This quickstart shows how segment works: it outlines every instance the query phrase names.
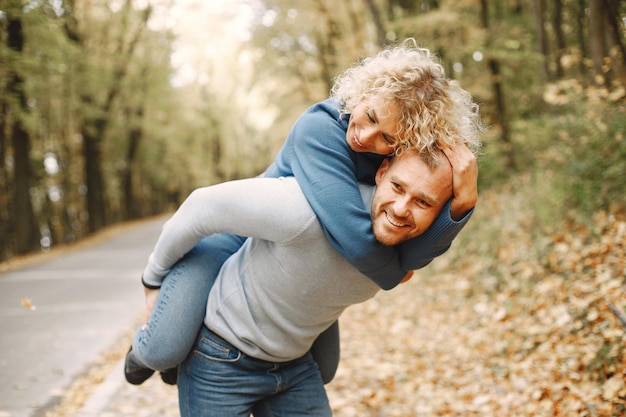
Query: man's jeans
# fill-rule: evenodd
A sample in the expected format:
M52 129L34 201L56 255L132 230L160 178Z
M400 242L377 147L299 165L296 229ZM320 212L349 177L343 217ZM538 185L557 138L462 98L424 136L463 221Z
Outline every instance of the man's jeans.
M248 417L251 413L256 417L292 417L296 416L319 417L328 417L332 415L317 363L313 359L310 353L298 359L283 363L277 363L260 360L248 356L203 326L198 336L193 350L180 366L178 384L181 417Z

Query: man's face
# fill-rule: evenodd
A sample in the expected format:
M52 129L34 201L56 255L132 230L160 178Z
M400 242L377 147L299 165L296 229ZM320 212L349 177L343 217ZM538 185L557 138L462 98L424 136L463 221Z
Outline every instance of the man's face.
M444 158L439 167L432 169L414 152L408 151L392 160L386 159L377 172L376 179L376 188L373 199L372 208L372 220L374 234L377 240L386 245L391 246L396 245L421 234L428 229L438 215L445 204L452 196L452 171L449 162Z

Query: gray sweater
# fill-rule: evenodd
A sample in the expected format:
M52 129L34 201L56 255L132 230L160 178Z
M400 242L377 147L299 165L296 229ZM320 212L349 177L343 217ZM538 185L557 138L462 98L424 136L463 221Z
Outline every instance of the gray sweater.
M145 272L160 275L166 271L204 236L215 233L232 233L250 237L239 250L225 262L209 296L205 321L207 327L248 355L259 359L280 362L298 358L308 351L316 337L335 321L348 306L365 301L373 297L380 289L376 284L352 266L332 248L295 178L256 178L224 183L194 191L165 225ZM365 207L370 208L374 187L363 185L361 189Z

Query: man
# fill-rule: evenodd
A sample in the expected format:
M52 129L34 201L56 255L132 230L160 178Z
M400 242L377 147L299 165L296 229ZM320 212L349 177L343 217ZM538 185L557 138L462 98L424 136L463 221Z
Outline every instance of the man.
M216 233L231 233L250 237L238 252L225 262L209 296L205 323L189 356L181 365L178 383L181 415L185 417L220 416L293 416L330 416L331 412L318 368L308 351L315 338L336 320L349 305L362 302L374 296L381 288L352 266L332 248L294 178L258 178L231 182L195 190L165 226L151 258L155 263L162 256L185 252L204 236ZM452 197L453 165L469 162L466 170L454 169L475 181L476 161L467 148L460 144L453 150L448 149L434 158L411 150L383 162L376 174L376 187L362 185L361 189L364 203L371 207L372 227L377 240L387 245L395 245L423 233ZM181 228L184 223L194 227Z

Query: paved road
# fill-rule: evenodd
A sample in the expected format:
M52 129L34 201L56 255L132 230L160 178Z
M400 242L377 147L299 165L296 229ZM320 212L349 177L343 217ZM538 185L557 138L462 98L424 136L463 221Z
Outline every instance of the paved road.
M91 363L108 349L136 323L142 310L143 293L138 280L165 218L160 218L138 224L92 246L65 253L35 265L0 274L0 417L29 417L40 414L63 393L77 375L85 371ZM20 303L27 296L36 309L27 309Z

